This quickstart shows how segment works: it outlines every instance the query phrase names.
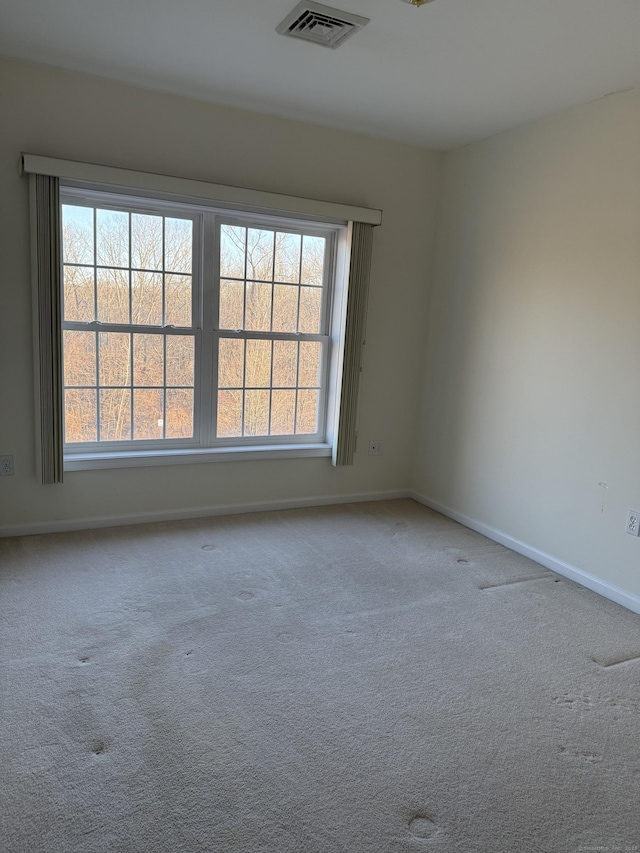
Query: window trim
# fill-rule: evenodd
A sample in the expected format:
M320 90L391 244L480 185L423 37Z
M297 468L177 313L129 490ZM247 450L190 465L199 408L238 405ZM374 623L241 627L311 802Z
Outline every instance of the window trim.
M230 447L179 449L138 450L126 452L86 453L65 454L64 471L98 470L102 469L159 466L181 464L251 460L255 461L272 459L332 457L332 445L324 442L311 445L305 444L289 444L277 446L258 445L250 447Z

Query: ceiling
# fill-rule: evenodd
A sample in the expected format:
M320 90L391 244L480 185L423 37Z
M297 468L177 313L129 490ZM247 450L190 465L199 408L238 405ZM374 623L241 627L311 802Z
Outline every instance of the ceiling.
M329 0L329 4L372 21L336 50L279 36L274 29L296 4L297 0L108 0L0 0L0 54L101 76L213 102L303 120L438 149L452 148L616 91L640 85L640 0L437 0L417 9L402 0Z

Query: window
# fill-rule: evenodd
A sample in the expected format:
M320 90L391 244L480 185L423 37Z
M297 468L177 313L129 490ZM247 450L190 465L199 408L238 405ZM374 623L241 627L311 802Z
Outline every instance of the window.
M18 170L29 177L36 396L36 465L42 484L62 484L64 470L233 458L259 453L266 457L331 455L334 466L353 465L356 442L357 402L374 228L382 222L381 210L22 153Z
M327 422L333 287L338 240L344 226L243 213L64 187L60 194L62 229L62 311L65 457L85 462L89 457L157 456L157 452L180 453L265 448L318 449L328 453Z

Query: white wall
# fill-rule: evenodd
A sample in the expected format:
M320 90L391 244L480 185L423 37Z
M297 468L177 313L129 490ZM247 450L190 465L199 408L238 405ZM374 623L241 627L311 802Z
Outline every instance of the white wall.
M640 89L609 97L447 154L429 313L429 339L425 362L424 402L418 433L415 489L433 501L528 544L635 595L640 595L640 541L623 533L628 508L640 510Z
M1 202L0 405L0 452L15 455L16 476L0 480L0 529L100 516L178 510L264 501L406 489L410 478L420 365L418 356L423 329L436 195L442 155L368 137L220 107L90 77L0 59L0 196ZM16 174L19 152L24 151L384 209L384 224L376 231L365 365L362 381L359 450L354 467L334 469L326 458L279 461L213 463L66 474L65 485L43 487L35 479L27 181ZM384 439L385 455L379 458L365 455L368 439Z

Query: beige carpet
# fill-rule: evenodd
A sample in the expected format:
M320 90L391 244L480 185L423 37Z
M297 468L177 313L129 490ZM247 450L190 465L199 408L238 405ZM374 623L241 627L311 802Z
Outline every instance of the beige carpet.
M4 540L0 542L0 615L2 714L0 785L2 853L401 853L413 851L519 853L640 850L640 617L410 501L393 501Z

